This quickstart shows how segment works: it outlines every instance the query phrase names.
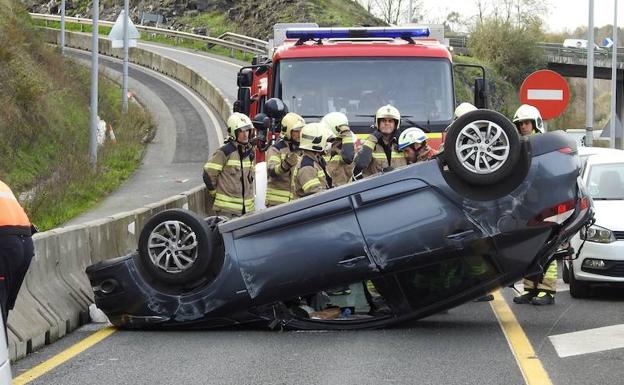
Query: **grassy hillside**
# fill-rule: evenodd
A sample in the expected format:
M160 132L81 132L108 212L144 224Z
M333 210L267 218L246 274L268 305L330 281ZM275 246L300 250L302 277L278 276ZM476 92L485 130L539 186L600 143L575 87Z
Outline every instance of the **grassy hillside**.
M90 169L88 158L89 136L89 109L90 81L89 70L61 56L50 47L46 46L32 25L26 10L14 0L0 0L0 33L5 43L0 46L0 143L0 179L11 185L16 194L22 195L22 200L33 221L45 229L57 226L92 206L105 195L119 186L139 164L142 150L141 139L153 126L149 116L138 106L131 106L130 114L120 114L120 88L104 79L100 80L99 115L114 127L118 143L100 148L98 169L94 172Z

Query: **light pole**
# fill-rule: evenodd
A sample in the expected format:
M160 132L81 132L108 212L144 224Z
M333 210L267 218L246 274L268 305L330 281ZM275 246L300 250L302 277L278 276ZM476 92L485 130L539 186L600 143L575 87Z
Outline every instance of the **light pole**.
M587 43L587 70L586 109L586 134L585 138L586 146L590 147L593 146L593 95L594 73L594 0L589 0L589 15Z
M93 0L92 13L93 20L92 29L92 52L91 75L91 97L90 120L90 162L93 169L95 170L97 165L97 132L98 100L98 30L99 8L99 0Z
M61 23L60 28L61 26L60 39L60 49L61 55L64 55L65 43L65 26L66 2L65 0L61 0Z
M122 111L125 113L128 109L128 73L129 39L128 25L129 15L129 0L124 0L124 10L123 31L123 70L122 93Z
M616 123L618 119L616 103L617 95L617 52L618 40L617 17L617 5L618 1L614 0L614 11L613 34L612 59L611 84L611 108L610 131L610 148L616 148Z

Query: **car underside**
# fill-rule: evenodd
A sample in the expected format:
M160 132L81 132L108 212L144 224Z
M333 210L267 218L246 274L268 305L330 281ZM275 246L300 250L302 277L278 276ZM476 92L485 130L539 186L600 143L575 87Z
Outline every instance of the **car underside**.
M216 217L205 218L185 210L167 210L155 215L143 228L138 252L92 265L86 270L94 289L96 303L115 325L130 328L208 328L250 323L285 329L357 329L386 327L409 319L418 319L465 303L496 289L510 285L526 275L540 273L551 261L556 250L592 218L592 204L580 182L575 144L559 132L519 139L511 122L493 111L479 110L462 117L450 126L443 154L432 160L415 164L233 220Z

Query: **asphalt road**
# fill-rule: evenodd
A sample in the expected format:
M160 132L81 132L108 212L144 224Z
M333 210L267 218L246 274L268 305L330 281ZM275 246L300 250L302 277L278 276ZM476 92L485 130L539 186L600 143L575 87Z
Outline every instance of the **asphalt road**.
M36 385L164 384L363 384L525 384L525 380L490 303L469 303L444 313L387 330L344 332L280 332L245 328L184 332L162 332L118 331L78 356L29 383ZM624 377L624 344L617 349L560 358L549 337L553 335L622 324L624 317L624 296L616 290L599 290L596 298L589 300L572 300L567 291L561 291L554 306L515 305L511 301L513 290L503 289L503 297L515 315L554 385L621 384ZM22 360L13 366L14 376L22 373L91 333L96 326L90 325L62 341ZM578 348L582 349L583 341L577 341ZM566 290L566 284L559 287Z
M223 124L215 111L208 106L189 88L156 72L130 64L129 73L129 89L136 93L138 99L152 115L158 126L156 137L147 147L142 163L135 173L123 184L119 190L113 193L94 209L70 221L67 226L105 217L119 212L132 210L193 188L203 183L201 175L203 165L213 152L223 143ZM110 76L121 76L122 63L118 60L100 56L100 67L108 71ZM82 59L89 59L89 54L73 50L70 55Z

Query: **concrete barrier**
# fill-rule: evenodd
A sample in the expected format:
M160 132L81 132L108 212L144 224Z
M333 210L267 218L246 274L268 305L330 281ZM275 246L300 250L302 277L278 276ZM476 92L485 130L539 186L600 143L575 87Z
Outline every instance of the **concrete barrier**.
M188 191L138 209L76 226L56 229L34 235L35 255L18 296L15 309L11 313L8 321L9 353L13 361L58 339L88 320L88 307L93 299L93 293L84 271L87 266L102 260L124 255L136 249L140 231L151 216L166 209L183 207L207 216L206 203L208 199L204 186L199 186ZM213 84L189 68L172 60L138 48L132 48L129 61L162 72L182 82L194 90L210 104L225 121L231 112L230 103ZM89 51L91 45L90 35L67 32L66 37L67 46ZM112 49L109 40L100 38L98 48L101 54L119 57L120 51ZM57 44L60 31L44 28L41 33L47 42Z

